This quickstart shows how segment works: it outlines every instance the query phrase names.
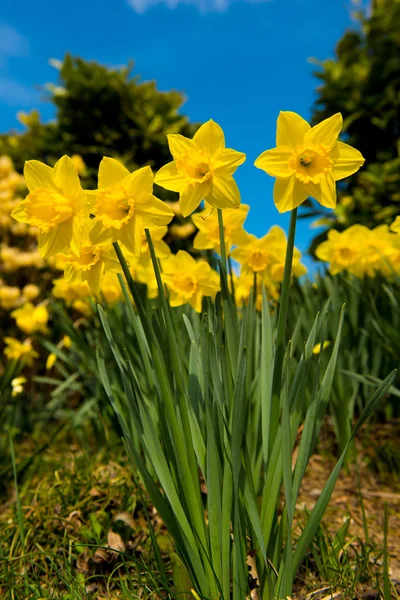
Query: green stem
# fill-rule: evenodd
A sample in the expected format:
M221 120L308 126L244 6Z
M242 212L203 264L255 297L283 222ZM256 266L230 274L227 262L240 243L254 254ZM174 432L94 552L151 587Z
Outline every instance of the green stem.
M227 271L226 267L227 263L226 250L224 233L224 229L222 209L217 208L218 218L219 229L220 243L221 263L221 267L226 277Z
M274 443L279 421L283 361L284 357L287 319L292 268L293 253L296 227L297 207L291 213L286 253L284 269L284 274L280 299L277 330L273 375L272 388L272 402L270 427L269 446L270 452Z
M234 276L233 272L231 256L229 254L228 256L228 266L230 279L231 287L231 291L234 303L234 305L236 305L235 296L235 291Z

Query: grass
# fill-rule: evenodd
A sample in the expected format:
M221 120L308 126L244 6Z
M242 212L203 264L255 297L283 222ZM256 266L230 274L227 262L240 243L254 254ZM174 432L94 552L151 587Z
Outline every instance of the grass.
M13 600L50 599L177 598L183 596L172 591L171 542L161 521L144 496L142 489L133 477L122 442L112 435L101 449L89 432L64 432L39 455L19 480L17 488L11 479L0 507L0 597ZM312 600L331 596L349 599L361 597L376 598L396 598L395 583L400 577L400 565L393 559L400 549L391 533L400 528L400 484L382 462L375 471L360 458L360 490L354 484L357 478L355 466L351 463L340 479L323 523L296 581L295 598L303 598L309 595ZM319 453L312 458L294 517L300 531L306 514L318 497L318 492L334 459L331 453L332 436L327 433L320 443ZM16 466L32 454L37 446L43 444L43 433L38 433L12 446L16 459ZM157 567L150 536L147 517L151 522L160 546L167 579L162 576ZM249 559L249 576L254 578L254 600L257 600L256 575ZM343 518L349 518L348 529L343 533ZM358 447L359 455L369 454L365 448ZM386 532L385 536L385 505L388 501ZM368 522L367 530L362 515L362 505ZM368 440L373 434L371 428L364 437ZM390 439L390 432L386 426L385 437ZM360 505L360 492L364 501Z

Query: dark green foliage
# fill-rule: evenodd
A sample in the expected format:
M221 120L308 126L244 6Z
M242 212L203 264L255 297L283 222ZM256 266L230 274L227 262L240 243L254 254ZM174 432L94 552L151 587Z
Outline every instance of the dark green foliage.
M52 164L63 154L78 154L82 156L87 166L86 182L95 185L98 165L104 155L119 158L130 169L148 165L156 170L171 159L166 136L170 133L179 133L191 137L197 128L178 112L184 101L184 96L177 91L159 92L154 81L141 82L139 76L132 76L133 62L122 68L110 68L97 63L66 55L59 72L59 83L55 86L48 86L50 92L49 100L56 106L56 119L53 123L42 124L36 115L28 119L27 131L19 136L4 135L0 137L0 152L11 156L18 171L22 170L24 161L32 158Z
M400 210L400 21L400 3L396 0L373 0L370 16L359 13L356 15L359 25L357 29L346 33L336 46L336 57L320 63L321 68L316 74L322 83L317 89L318 95L312 120L316 123L340 111L344 119L344 133L343 140L361 151L366 160L365 166L356 174L338 185L339 204L335 212L326 213L317 205L316 214L324 215L324 225L342 230L355 223L373 227L381 223L391 223ZM312 250L327 236L325 232L313 241Z

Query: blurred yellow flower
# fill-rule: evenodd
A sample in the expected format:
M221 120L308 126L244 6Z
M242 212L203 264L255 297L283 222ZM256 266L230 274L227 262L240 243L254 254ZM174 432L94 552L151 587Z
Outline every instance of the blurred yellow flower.
M46 333L49 316L47 308L43 305L39 305L35 307L32 303L28 302L21 307L15 310L10 314L16 321L17 326L23 331L28 334L38 331L42 333Z
M15 307L19 304L20 298L20 289L15 286L0 286L0 306L4 309L8 310Z
M163 271L162 276L163 280L170 292L170 304L174 307L189 303L197 312L201 312L202 297L207 296L214 297L220 288L219 277L218 273L212 269L208 263L203 260L196 262L194 258L184 251L179 251L176 255L172 255L163 262Z
M266 291L267 299L276 301L279 297L279 292L277 283L271 280L265 272L255 274L249 271L243 271L243 269L238 277L234 276L235 297L236 303L238 307L241 307L249 301L252 288L254 287L254 283L256 283L255 302L256 310L261 312L262 308L262 286L264 286Z
M220 240L218 219L218 215L216 210L206 204L205 210L200 213L192 214L192 219L199 231L196 236L193 243L194 248L200 250L213 249L220 254ZM226 248L226 253L230 253L232 246L245 242L247 234L242 227L245 221L250 207L242 203L238 209L223 209L223 215L224 233Z
M147 297L152 300L158 296L158 287L153 265L149 256L142 256L138 258L133 257L133 260L129 261L130 271L134 280L147 286Z
M51 370L53 367L57 359L57 357L55 353L50 353L46 361L46 367L45 365L46 370Z
M116 273L106 272L103 279L101 286L101 294L110 306L120 299L121 299L122 295L122 290Z
M23 393L24 389L24 385L27 381L26 377L22 376L15 378L11 381L12 391L12 397L15 397L20 394Z
M180 239L186 239L192 235L196 230L196 228L192 222L186 222L181 224L175 223L170 226L169 231L170 235L175 238Z
M29 366L33 365L33 360L39 357L39 355L32 347L32 342L29 338L25 339L21 344L17 339L10 337L4 337L5 348L4 351L5 356L10 360L22 360Z
M34 284L26 284L22 290L22 294L24 298L28 301L31 301L35 299L39 296L40 292L40 290L38 286Z
M238 208L240 204L240 192L232 176L238 167L247 159L245 154L225 147L225 139L223 131L219 125L212 120L210 120L201 126L192 139L187 138L179 134L168 134L169 148L174 160L160 169L156 175L155 182L162 187L180 193L179 202L182 214L185 218L195 211L203 199L216 208Z
M81 155L77 154L71 155L71 159L73 163L78 174L78 175L82 175L85 174L86 170L86 165Z
M76 300L80 299L80 300L88 298L92 295L90 288L87 281L81 281L67 282L64 278L61 278L53 280L53 288L52 293L56 298L60 298L65 300L67 304L70 304Z
M331 345L332 342L328 340L325 340L322 345L322 349L321 347L321 343L316 344L313 349L312 352L314 354L318 354L322 351L324 350Z
M52 168L38 161L33 160L25 162L24 175L26 184L30 192L26 198L19 203L12 213L13 218L20 222L26 223L39 228L39 236L38 241L40 253L45 259L61 252L73 251L78 254L82 227L82 223L88 216L86 197L81 187L78 175L72 160L67 156L63 156Z
M362 244L368 231L363 225L354 225L342 232L334 230L330 230L328 234L328 239L320 244L316 249L316 257L329 263L329 270L332 276L344 270L347 270L356 275L362 275L362 268L360 261L363 248Z
M285 212L293 209L300 205L309 196L313 197L323 206L330 208L336 208L336 182L356 172L364 163L364 159L358 150L338 140L338 136L341 130L343 122L342 115L338 113L320 123L312 128L301 116L293 112L285 111L279 114L277 126L276 148L263 152L255 162L255 166L263 170L276 179L274 189L274 201L279 212Z
M97 221L112 232L113 241L121 241L129 251L139 257L142 246L142 235L145 228L167 225L173 219L173 212L166 203L153 196L153 185L154 177L151 168L147 166L130 173L121 163L112 158L104 157L100 164L99 171L98 188L97 192L86 192L92 204L92 211Z
M66 335L62 337L61 347L70 348L72 345L72 341L70 337Z

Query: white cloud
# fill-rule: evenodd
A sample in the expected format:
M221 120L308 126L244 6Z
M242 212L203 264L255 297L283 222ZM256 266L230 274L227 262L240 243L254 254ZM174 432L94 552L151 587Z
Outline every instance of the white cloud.
M127 0L127 2L135 12L141 14L150 8L162 4L166 6L170 9L175 9L178 5L182 4L195 7L202 14L213 12L223 12L227 10L232 3L244 1L250 4L254 4L264 2L268 2L271 0Z
M9 63L10 59L22 59L28 56L29 52L29 45L26 39L12 26L4 22L0 22L0 101L10 106L22 107L32 104L37 98L37 92L32 88L16 80L11 76L9 76Z
M28 53L28 44L26 39L12 26L6 23L0 23L0 68L5 69L9 58L20 57L25 57Z

